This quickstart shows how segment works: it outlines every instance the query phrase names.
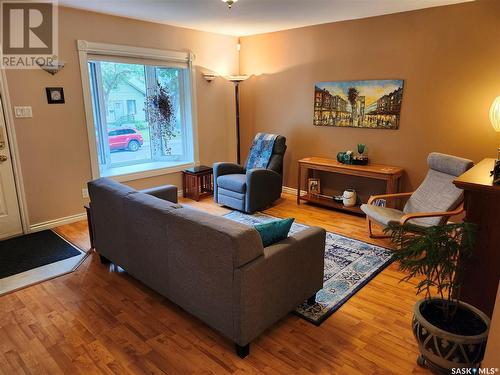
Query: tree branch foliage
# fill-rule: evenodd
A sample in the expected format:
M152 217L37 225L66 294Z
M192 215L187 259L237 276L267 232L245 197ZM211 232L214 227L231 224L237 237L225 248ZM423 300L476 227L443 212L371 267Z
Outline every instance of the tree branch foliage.
M151 139L153 152L157 153L160 152L164 155L168 155L171 154L171 148L168 143L175 135L175 123L174 119L175 115L173 106L172 99L167 89L158 82L157 86L158 88L156 92L151 95L148 95L145 100L145 109L148 123L150 124Z

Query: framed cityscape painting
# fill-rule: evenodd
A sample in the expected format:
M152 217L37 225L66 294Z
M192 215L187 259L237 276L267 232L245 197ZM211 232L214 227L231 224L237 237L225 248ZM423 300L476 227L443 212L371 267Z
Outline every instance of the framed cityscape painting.
M315 84L314 113L313 124L319 126L350 127L381 129L399 129L400 115L403 93L403 80L364 80L362 81L351 81L323 82Z

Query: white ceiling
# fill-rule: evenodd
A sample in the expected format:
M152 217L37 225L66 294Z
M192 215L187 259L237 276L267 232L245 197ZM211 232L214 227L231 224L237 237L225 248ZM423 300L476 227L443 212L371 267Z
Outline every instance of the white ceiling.
M240 0L230 9L220 0L59 0L59 4L88 10L189 28L236 36L242 36L275 31L311 25L380 15L464 2L473 0Z

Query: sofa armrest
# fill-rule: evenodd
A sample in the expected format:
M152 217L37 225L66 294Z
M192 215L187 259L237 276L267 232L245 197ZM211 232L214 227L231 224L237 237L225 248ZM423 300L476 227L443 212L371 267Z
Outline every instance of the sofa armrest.
M215 179L219 176L230 174L245 174L245 168L237 164L233 163L226 162L223 162L219 163L214 163L213 166L214 179Z
M280 198L282 190L282 176L278 173L272 170L266 169L251 169L247 171L246 178L246 182L247 190L245 206L247 211L252 212L262 209L276 200Z
M235 285L237 296L235 302L235 334L234 341L240 345L246 345L271 325L283 317L323 287L325 241L326 233L324 229L316 227L311 227L295 234L280 242L264 248L264 255L235 270Z
M172 185L162 185L164 186L160 186L141 190L141 192L150 195L154 196L161 199L169 201L173 203L178 203L178 190L176 186Z
M258 169L252 169L248 170L246 175L247 185L248 187L254 183L268 183L275 184L279 183L280 188L281 186L282 176L273 170L260 168Z

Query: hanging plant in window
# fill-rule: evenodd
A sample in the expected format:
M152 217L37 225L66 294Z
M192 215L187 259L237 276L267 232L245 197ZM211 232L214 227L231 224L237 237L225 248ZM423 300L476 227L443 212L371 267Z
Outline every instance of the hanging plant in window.
M158 83L158 88L156 92L151 95L148 95L145 100L145 109L147 121L150 125L150 135L152 151L156 155L171 155L171 149L169 142L175 135L174 133L175 129L174 112L171 95L165 87Z

